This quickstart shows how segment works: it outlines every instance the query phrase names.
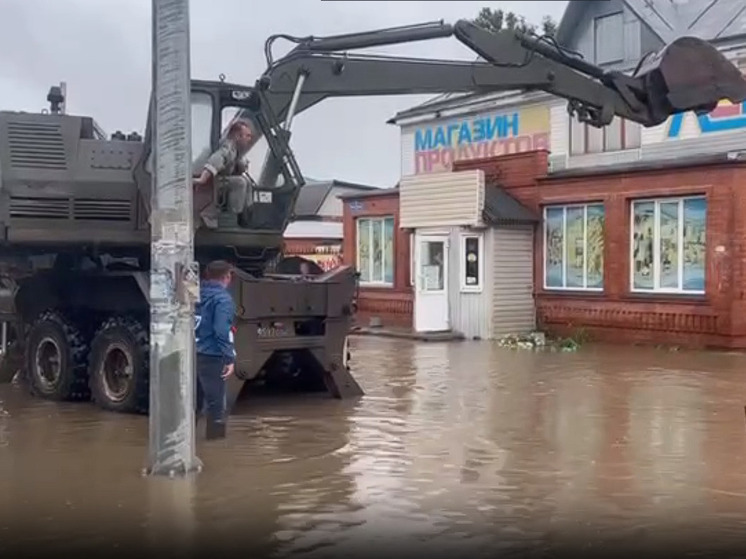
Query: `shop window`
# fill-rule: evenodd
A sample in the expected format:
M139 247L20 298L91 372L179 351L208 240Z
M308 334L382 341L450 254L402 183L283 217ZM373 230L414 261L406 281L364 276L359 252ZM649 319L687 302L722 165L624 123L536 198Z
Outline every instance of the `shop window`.
M578 121L574 115L570 119L570 155L577 155L610 152L639 148L641 144L641 126L637 123L616 117L612 121L607 127L599 128Z
M394 218L388 215L387 217L357 218L357 269L360 274L360 283L370 285L393 286L394 280Z
M705 270L706 198L701 197L672 198L653 200L640 200L632 202L631 221L631 287L633 291L643 292L690 293L705 293Z
M544 211L544 289L593 290L602 290L604 278L604 233L605 213L603 204L589 204L546 207Z
M483 236L475 234L463 234L461 238L460 250L461 274L460 288L462 292L481 292L483 288L484 277L483 266L484 257L483 240Z

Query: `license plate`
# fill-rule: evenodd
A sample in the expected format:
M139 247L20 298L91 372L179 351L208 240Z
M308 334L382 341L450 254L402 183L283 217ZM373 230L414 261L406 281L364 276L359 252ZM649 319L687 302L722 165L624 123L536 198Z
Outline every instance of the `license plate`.
M288 336L288 333L285 328L271 327L259 327L258 330L258 336L263 338Z

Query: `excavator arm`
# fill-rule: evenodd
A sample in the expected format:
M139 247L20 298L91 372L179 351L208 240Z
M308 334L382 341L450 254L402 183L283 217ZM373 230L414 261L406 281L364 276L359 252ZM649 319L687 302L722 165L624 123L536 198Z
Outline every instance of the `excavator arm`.
M738 69L709 43L693 37L681 37L659 52L643 59L632 75L601 69L560 46L550 38L514 31L488 32L463 19L452 25L440 22L320 38L277 35L269 38L265 48L269 67L256 83L249 103L250 113L267 139L270 150L259 180L259 189L276 188L280 174L284 179L283 190L294 192L287 201L291 207L304 180L288 144L291 124L295 115L330 97L449 93L456 92L486 93L519 90L540 90L568 100L568 111L582 121L598 127L606 126L617 116L651 127L660 124L673 114L686 111L709 112L724 98L736 104L746 100L746 82ZM356 50L453 36L481 58L476 61L451 61L349 53ZM272 44L281 37L297 45L285 56L275 61L272 57Z
M568 100L570 109L580 120L599 127L608 125L615 115L649 127L662 123L673 114L686 111L710 112L722 98L738 104L746 98L746 83L739 70L709 43L692 37L679 38L657 54L645 57L632 76L600 68L565 50L549 38L516 31L488 32L463 19L452 26L442 22L331 37L299 39L276 35L268 40L268 68L257 84L279 121L288 118L294 95L299 96L291 111L296 114L328 97L443 93L448 92L488 92L519 90L541 90ZM355 54L346 51L453 36L481 57L482 62L450 61ZM299 44L284 57L273 63L270 56L271 43L278 38L287 38Z

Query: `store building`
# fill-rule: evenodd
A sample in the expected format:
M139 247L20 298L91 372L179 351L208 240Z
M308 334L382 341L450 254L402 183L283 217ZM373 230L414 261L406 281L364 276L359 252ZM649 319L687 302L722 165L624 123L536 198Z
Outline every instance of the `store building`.
M449 330L472 338L493 339L507 333L526 332L536 326L553 334L576 335L580 329L599 340L740 348L746 348L746 306L741 287L746 279L746 245L739 241L746 235L746 194L740 186L746 181L746 156L734 153L599 167L594 170L570 170L548 173L548 151L536 151L456 164L455 171L404 177L398 188L345 199L345 253L363 274L360 300L364 321L375 315L385 325L407 325L420 332Z
M535 311L533 294L533 255L535 226L539 222L538 214L511 197L492 177L487 182L483 169L405 176L400 183L400 225L413 233L413 279L413 330L422 333L452 331L471 339L488 339L514 332L532 331L535 326Z
M465 161L542 149L550 151L550 170L580 169L609 165L720 153L742 149L746 144L746 111L744 106L724 103L710 115L678 114L659 126L648 128L617 118L607 127L599 129L579 123L568 114L566 101L541 92L504 92L490 95L461 94L441 96L397 114L389 122L401 127L401 176L450 170L455 161ZM746 20L738 15L745 8L739 1L719 0L704 2L693 0L571 0L558 28L557 41L608 70L633 71L643 54L658 50L678 36L693 35L710 41L735 63L746 70Z
M532 320L511 325L512 315L533 317L540 328L570 334L582 328L603 339L733 347L746 347L746 331L739 287L746 255L737 240L746 233L746 207L736 186L745 177L741 151L746 144L746 106L722 104L711 115L678 115L650 130L618 119L602 130L584 126L569 117L565 101L540 93L508 92L494 95L453 95L440 97L396 115L391 121L401 126L402 176L399 190L386 194L395 230L388 234L409 251L391 250L392 276L408 277L408 283L394 281L363 289L376 292L374 310L408 301L411 327L424 331L451 329L470 337L495 338L508 330L530 330ZM695 35L711 41L739 66L746 53L746 24L733 15L733 2L718 0L707 3L660 0L570 1L558 31L558 41L602 66L622 71L632 70L643 53L658 49L680 34ZM367 204L359 204L357 212L345 208L345 243L353 252L359 240L346 231L357 231L357 217L365 218ZM530 293L523 300L515 289L522 283ZM500 308L500 297L515 306Z
M542 214L542 224L536 231L534 247L534 292L538 325L549 332L571 334L580 328L603 340L746 348L746 324L742 288L746 266L746 246L740 241L746 232L746 194L740 186L746 179L746 156L734 153L599 167L593 170L570 170L548 173L545 166L546 151L462 164L456 168L478 167L486 173L486 182L498 182L511 195ZM525 174L530 167L536 171L533 178Z
M344 209L344 222L343 260L345 264L355 267L360 274L357 303L358 307L357 320L359 324L366 325L374 322L386 327L398 327L411 328L413 316L413 300L411 266L411 238L409 232L401 228L399 204L399 188L391 188L361 193L343 195Z
M323 269L328 271L342 264L343 214L342 203L340 196L345 194L376 191L377 187L335 180L325 181L309 179L301 189L294 208L294 218L287 227L284 236L284 255L289 256L299 256L314 261Z

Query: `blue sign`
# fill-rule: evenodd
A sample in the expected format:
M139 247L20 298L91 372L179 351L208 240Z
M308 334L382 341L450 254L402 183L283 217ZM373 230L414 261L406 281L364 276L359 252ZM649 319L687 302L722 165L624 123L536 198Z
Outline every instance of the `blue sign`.
M709 114L696 116L701 134L705 134L738 130L746 127L746 102L737 105L727 104L721 104ZM676 138L680 135L685 113L680 113L672 116L669 124L667 138Z

